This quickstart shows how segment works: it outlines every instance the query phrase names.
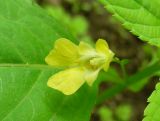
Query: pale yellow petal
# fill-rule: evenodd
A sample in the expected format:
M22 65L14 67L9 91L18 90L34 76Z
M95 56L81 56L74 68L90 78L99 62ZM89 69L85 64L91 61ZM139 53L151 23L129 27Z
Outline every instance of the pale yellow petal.
M109 49L108 45L106 41L102 39L98 39L96 43L96 48L97 52L105 54L108 54L109 53Z
M70 66L76 65L76 62L78 58L78 46L73 43L69 40L64 38L61 38L57 40L56 39L53 50L51 50L49 54L45 59L46 63L53 66L57 67Z
M87 70L85 74L85 80L86 80L88 85L91 86L92 86L92 85L97 78L98 76L98 74L100 70L100 67L99 69L93 70Z
M111 51L109 51L109 55L107 57L105 64L103 66L104 71L107 71L114 56L114 53Z
M76 92L82 85L85 82L84 77L84 69L82 68L70 68L72 69L68 69L60 72L54 75L50 78L49 79L47 85L52 88L60 91L66 95L70 95Z
M80 60L83 61L87 61L92 58L96 56L97 54L95 49L90 45L86 43L81 41L79 45L79 53L81 57Z
M110 65L110 62L108 62L103 65L103 70L107 72Z
M114 53L110 50L106 41L102 39L98 39L98 41L96 43L96 49L98 53L104 54L106 59L105 58L105 62L103 66L103 68L106 72L108 70L110 63L112 60L114 56Z
M79 47L80 51L79 49L80 53L84 53L90 51L94 51L94 48L90 45L89 44L82 41L81 41L79 45Z

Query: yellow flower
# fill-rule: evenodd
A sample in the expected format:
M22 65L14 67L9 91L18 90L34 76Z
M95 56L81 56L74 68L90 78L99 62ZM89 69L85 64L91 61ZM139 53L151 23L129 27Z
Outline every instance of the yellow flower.
M45 59L46 63L49 65L56 67L65 67L66 69L55 74L49 78L47 85L52 88L60 91L66 95L70 95L74 93L86 82L90 87L96 79L100 70L103 69L107 72L109 65L113 58L114 54L109 48L107 43L104 39L99 39L97 40L95 49L91 46L88 44L84 42L80 42L79 46L76 45L69 40L64 38L59 38L61 39L56 40L54 46L54 48Z

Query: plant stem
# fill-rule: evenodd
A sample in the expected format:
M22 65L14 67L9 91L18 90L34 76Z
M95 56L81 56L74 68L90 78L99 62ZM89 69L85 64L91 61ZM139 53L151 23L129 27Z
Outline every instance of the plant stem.
M125 89L129 86L136 82L145 78L149 76L153 76L156 72L160 71L160 63L158 62L157 62L152 65L148 67L147 67L141 71L129 77L127 77L125 82L114 86L109 89L105 91L100 95L99 96L97 99L97 104L100 104L107 99L108 99L119 93Z

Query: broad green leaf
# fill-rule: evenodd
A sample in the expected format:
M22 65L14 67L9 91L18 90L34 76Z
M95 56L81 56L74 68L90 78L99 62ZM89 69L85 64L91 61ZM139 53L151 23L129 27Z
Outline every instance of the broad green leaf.
M144 112L145 118L144 117L143 121L160 121L160 114L159 116L160 112L160 84L159 82L156 86L156 90L154 91L153 92L149 98L148 101L149 101L149 105L147 107Z
M80 88L78 92L70 96L66 96L59 92L50 88L46 85L48 78L55 73L60 71L52 67L47 66L44 61L44 59L49 52L51 50L55 40L61 37L64 37L69 39L76 43L78 43L67 31L67 30L51 17L41 8L37 5L33 3L29 0L0 0L0 121L89 121L90 113L95 102L96 92L96 87L91 88L86 85Z
M82 88L75 94L71 96L65 96L59 92L56 91L47 87L46 84L47 79L54 73L58 71L47 66L41 66L37 65L33 66L26 66L26 68L23 64L22 66L12 67L4 65L3 68L1 65L0 72L0 108L0 120L3 121L80 121L85 120L83 121L88 121L90 111L88 110L92 108L93 102L89 100L94 100L94 93L92 93L93 90L88 89L84 87L82 90Z
M127 28L133 33L137 35L143 40L144 40L153 45L160 47L160 9L159 11L160 1L158 0L129 0L131 1L125 0L99 0L101 1L105 4L107 9L113 13L115 17L121 21L126 28Z

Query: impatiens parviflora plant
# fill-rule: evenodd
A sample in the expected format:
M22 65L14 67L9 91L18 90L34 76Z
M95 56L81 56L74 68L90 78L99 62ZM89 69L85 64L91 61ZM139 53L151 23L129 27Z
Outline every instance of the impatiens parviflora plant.
M57 73L50 77L48 81L47 85L52 88L60 91L66 95L70 95L74 93L75 93L86 81L89 86L92 86L93 83L96 79L101 69L105 71L107 71L112 60L114 56L114 53L110 50L106 41L102 39L97 40L95 48L94 48L90 45L82 41L81 41L79 45L77 45L73 43L69 40L65 38L61 38L57 40L56 40L53 48L45 59L46 63L49 65L60 68L65 68L64 70Z

